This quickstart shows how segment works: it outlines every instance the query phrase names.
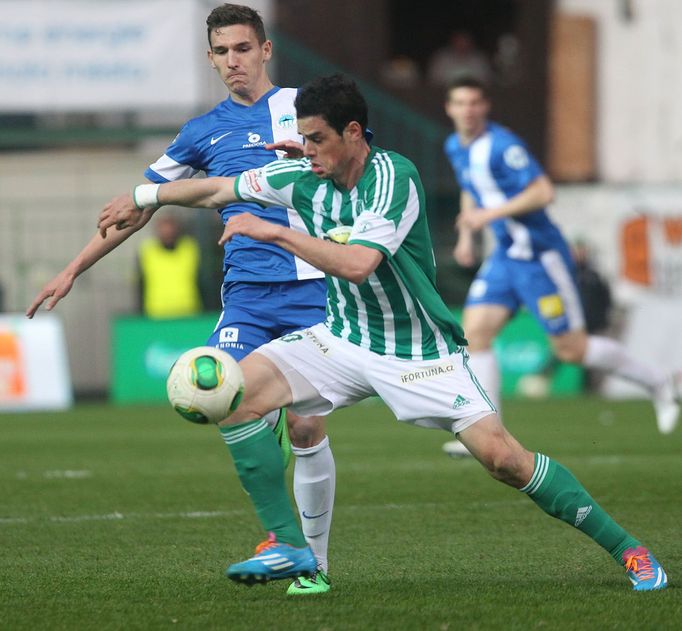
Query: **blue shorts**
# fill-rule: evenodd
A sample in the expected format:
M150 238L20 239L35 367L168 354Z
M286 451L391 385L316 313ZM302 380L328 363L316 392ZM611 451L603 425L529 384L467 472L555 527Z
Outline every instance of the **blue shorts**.
M549 250L541 254L538 259L528 260L510 259L503 250L497 248L480 269L469 290L465 306L488 304L502 305L515 313L520 306L525 305L549 335L557 335L573 330L584 328L584 317L580 298L575 279L574 264L568 253L557 250Z
M325 319L326 284L324 279L269 283L230 282L223 285L222 292L223 310L217 325L206 344L228 352L237 362L255 349L268 342L289 333L317 324Z

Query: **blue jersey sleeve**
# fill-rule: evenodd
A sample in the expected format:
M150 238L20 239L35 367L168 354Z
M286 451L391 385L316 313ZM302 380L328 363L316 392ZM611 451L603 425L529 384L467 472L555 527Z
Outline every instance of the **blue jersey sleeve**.
M544 173L543 169L521 139L510 132L498 137L491 159L491 167L498 181L503 183L509 194L515 194L523 190L536 179Z
M145 170L145 177L156 184L190 178L204 168L203 161L196 148L196 143L193 137L191 120L183 126L178 134L162 156Z

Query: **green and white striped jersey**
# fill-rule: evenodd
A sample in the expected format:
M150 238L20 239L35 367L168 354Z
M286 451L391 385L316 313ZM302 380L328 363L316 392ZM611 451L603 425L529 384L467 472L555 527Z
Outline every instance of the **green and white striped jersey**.
M321 238L329 238L329 231L344 226L351 230L347 244L358 244L380 250L386 257L364 283L357 285L343 279L327 275L327 326L334 335L376 353L406 359L440 359L466 344L462 331L435 288L435 260L426 217L424 191L416 168L409 160L399 154L374 147L368 157L364 172L353 190L342 189L329 180L321 179L313 173L308 159L275 161L263 167L241 173L235 184L235 192L242 199L268 205L277 205L295 209L309 234Z

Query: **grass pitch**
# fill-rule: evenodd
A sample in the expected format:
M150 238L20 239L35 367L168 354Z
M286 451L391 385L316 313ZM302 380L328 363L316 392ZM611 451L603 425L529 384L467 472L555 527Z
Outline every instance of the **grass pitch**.
M540 450L566 464L615 518L653 550L668 572L671 587L662 593L633 593L621 568L585 536L540 512L524 495L491 480L474 461L449 459L440 449L448 434L399 425L382 405L370 403L336 413L327 422L337 465L337 496L330 551L332 592L319 598L285 597L286 580L252 588L233 584L221 574L227 564L247 557L263 535L238 481L225 446L213 428L191 426L166 407L120 408L85 404L66 414L0 415L0 629L65 629L388 630L521 629L679 629L682 623L682 542L682 430L668 438L658 435L649 404L582 399L540 402L509 402L505 407L506 424L529 449Z

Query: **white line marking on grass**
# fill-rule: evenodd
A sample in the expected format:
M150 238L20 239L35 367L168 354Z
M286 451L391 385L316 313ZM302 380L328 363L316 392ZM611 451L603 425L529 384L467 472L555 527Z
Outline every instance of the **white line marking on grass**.
M92 472L88 470L48 470L43 473L43 477L49 479L80 479L92 477Z

